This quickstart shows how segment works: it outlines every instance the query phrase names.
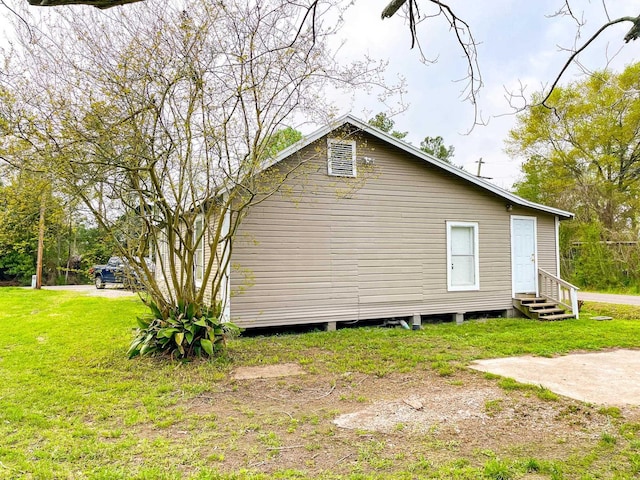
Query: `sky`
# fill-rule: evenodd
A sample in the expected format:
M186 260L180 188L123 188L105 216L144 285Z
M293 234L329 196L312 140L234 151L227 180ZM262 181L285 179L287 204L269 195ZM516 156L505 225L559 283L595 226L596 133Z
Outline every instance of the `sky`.
M336 58L340 61L359 60L365 55L388 62L386 74L389 83L395 83L399 77L405 78L407 90L403 100L407 108L393 117L396 131L409 132L405 140L418 146L425 136L443 136L446 145L454 145L453 163L473 173L477 173L478 159L484 159L481 174L502 188L510 189L519 176L521 158L511 158L505 152L505 140L517 121L514 111L505 97L506 91L517 92L523 85L527 96L548 86L559 72L570 54L565 49L575 45L576 21L568 16L552 16L566 4L564 0L487 0L483 1L451 0L447 2L458 15L468 23L478 45L478 61L483 84L478 97L478 109L486 125L474 125L474 107L460 96L465 82L458 81L466 76L466 61L453 33L443 18L429 18L416 26L417 34L425 56L436 63L423 63L418 48L412 49L406 18L399 14L381 21L380 14L390 0L354 0L344 15L344 24L336 37L336 46L341 44ZM608 28L578 59L584 70L608 68L620 72L627 64L640 60L640 40L626 45L622 39L631 26L630 21ZM569 0L574 16L584 21L581 41L585 41L607 21L605 6L611 19L627 15L637 15L637 0ZM389 111L387 106L380 103L376 95L358 92L352 97L336 99L342 114L350 113L364 121L381 111ZM562 84L584 78L583 70L572 66L563 76ZM417 0L423 11L430 3L426 0ZM14 5L27 0L13 0L7 4Z
M552 17L566 2L557 0L497 0L474 2L453 0L447 3L469 24L478 45L478 60L483 82L478 104L482 117L487 124L474 126L474 108L459 96L465 82L456 82L466 75L466 61L444 19L429 19L417 25L417 34L426 57L438 60L432 64L421 63L418 48L412 50L407 23L400 15L381 21L380 14L389 0L357 0L344 16L345 24L339 36L345 43L339 54L346 59L360 57L365 53L373 57L388 60L387 76L391 82L401 74L407 81L406 110L394 116L395 130L410 132L405 139L417 146L425 136L443 136L446 145L455 146L454 163L473 173L477 172L479 158L483 158L482 176L490 177L497 186L509 189L519 176L521 159L510 158L504 151L507 134L516 124L516 117L505 96L506 91L516 92L524 85L527 97L551 84L570 54L560 48L571 48L575 44L576 21L568 16ZM622 39L631 26L630 21L608 28L578 59L586 71L608 67L617 72L640 58L640 40L626 45ZM574 0L570 2L574 15L586 22L581 31L584 42L608 20L601 1ZM359 94L340 113L350 113L364 120L387 108L374 96ZM610 19L637 14L637 1L615 0L606 3ZM573 67L562 77L563 84L584 78L583 70ZM419 0L419 5L427 4L426 0Z

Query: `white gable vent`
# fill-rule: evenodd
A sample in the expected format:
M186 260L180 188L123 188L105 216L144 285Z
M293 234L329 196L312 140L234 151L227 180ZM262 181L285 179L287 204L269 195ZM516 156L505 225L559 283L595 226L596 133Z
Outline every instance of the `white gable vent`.
M354 140L348 141L336 139L328 139L328 174L333 176L356 177L356 143Z

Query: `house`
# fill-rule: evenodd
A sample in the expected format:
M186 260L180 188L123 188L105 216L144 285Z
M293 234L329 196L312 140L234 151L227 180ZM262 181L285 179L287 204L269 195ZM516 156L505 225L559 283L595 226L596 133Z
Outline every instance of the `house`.
M345 116L281 152L267 169L292 169L282 188L248 211L236 235L231 259L229 315L232 321L244 328L322 323L332 330L337 323L376 319L405 318L417 325L424 316L450 315L459 322L470 312L498 312L512 316L515 306L526 313L519 299L523 294L542 298L540 308L559 319L557 303L562 302L577 315L575 291L559 278L558 222L572 218L572 213L527 201L461 169L441 161L353 117ZM546 300L550 298L557 299L553 305Z

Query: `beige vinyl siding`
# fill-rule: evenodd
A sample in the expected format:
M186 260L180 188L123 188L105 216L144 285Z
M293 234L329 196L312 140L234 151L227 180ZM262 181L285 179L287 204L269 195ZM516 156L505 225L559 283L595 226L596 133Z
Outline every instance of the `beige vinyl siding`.
M168 293L173 289L169 259L169 250L167 240L161 242L156 263L156 270L155 275L156 281L161 289ZM203 239L203 258L207 261L211 254L211 248L209 244L209 239L214 235L211 231L211 225L204 234ZM186 280L182 271L179 258L176 257L174 260L176 264L176 273L182 277L178 281L183 284ZM205 294L205 301L210 303L211 293L206 285L207 290ZM163 268L166 272L166 280L163 274ZM213 278L214 272L212 272L210 278Z
M159 287L163 292L168 293L169 291L169 287L167 283L163 274L163 269L168 267L169 261L168 246L166 240L159 242L157 256L155 260L156 266L155 275L155 279Z
M555 275L560 275L557 271L556 244L556 236L555 217L550 215L548 216L539 216L538 219L537 243L538 247L538 267L546 271Z
M370 136L363 136L357 143L358 178L351 179L327 176L326 137L308 146L300 154L308 156L307 174L299 176L297 185L282 194L276 194L252 209L242 223L233 251L231 319L244 327L381 318L505 309L511 308L510 214L504 200L455 176L430 165ZM447 291L446 221L478 222L480 290L456 292ZM540 266L549 264L548 249L555 240L539 239ZM555 224L553 216L538 217L538 237ZM363 166L364 155L374 160L374 166ZM520 214L534 215L524 209Z

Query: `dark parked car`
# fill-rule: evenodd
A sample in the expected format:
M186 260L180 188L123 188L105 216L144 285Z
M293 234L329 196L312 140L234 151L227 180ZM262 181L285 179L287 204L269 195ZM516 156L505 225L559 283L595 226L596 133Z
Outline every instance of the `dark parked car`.
M97 289L104 289L107 284L120 284L126 287L140 287L141 283L136 269L132 268L127 260L117 256L113 256L108 261L106 265L96 265L90 268L89 273L94 279L94 283ZM156 268L151 260L145 257L144 260L152 273Z

